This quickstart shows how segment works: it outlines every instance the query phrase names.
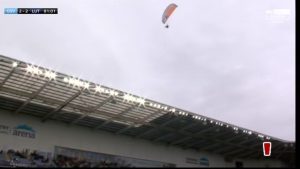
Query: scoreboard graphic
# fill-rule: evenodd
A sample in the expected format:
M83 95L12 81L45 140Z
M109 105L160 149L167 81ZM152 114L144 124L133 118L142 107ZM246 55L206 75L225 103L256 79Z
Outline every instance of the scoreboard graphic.
M4 8L4 14L58 14L58 8Z

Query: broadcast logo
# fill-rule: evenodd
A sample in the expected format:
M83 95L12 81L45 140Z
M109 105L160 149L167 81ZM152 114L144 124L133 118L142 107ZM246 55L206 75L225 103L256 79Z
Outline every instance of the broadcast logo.
M264 156L271 156L271 149L272 145L271 142L263 142L263 150Z

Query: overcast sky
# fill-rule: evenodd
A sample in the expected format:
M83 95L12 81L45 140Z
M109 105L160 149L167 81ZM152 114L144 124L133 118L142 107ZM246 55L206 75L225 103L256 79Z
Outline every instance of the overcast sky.
M295 141L295 20L295 5L293 0L161 0L32 0L22 1L0 0L1 13L0 18L0 54L35 64L100 84L128 92L193 112L230 123L289 141ZM9 7L53 7L58 8L59 15L3 15L3 8ZM171 3L176 3L178 7L170 19L170 26L167 30L160 20L164 9ZM290 16L277 22L267 17L266 11L274 9L288 9L292 12Z

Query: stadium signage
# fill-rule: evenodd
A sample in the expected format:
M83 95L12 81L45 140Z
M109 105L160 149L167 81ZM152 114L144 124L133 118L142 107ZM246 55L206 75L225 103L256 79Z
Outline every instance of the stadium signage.
M31 129L33 128L25 124L16 125L18 126L14 127L10 127L5 125L1 125L0 123L0 134L4 134L16 136L21 137L29 138L33 139L36 138L36 134L35 130Z

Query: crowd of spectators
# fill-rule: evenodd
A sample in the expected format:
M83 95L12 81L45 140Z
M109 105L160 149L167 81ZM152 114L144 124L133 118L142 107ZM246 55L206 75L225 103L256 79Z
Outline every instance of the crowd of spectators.
M55 168L104 168L127 167L133 167L123 162L120 163L107 160L100 160L96 162L92 162L87 160L83 158L82 159L64 156L65 155L58 155L53 159L49 159L49 158L39 154L36 150L31 152L27 149L20 151L16 151L12 149L10 149L7 151L0 150L0 167L29 167L33 168L35 167L42 168L46 168L50 167Z
M25 149L21 151L17 150L10 149L6 151L1 150L0 153L0 167L6 166L17 167L38 167L42 168L43 167L47 167L51 165L49 165L50 160L49 158L39 154L37 151L33 151L31 152L27 149Z
M58 155L53 161L55 165L55 166L60 167L64 167L68 168L73 167L79 168L84 167L90 168L91 167L91 163L86 161L85 159L73 158L61 155Z
M80 159L76 157L74 158L61 155L59 155L53 160L56 167L64 167L71 168L75 167L76 168L106 168L125 167L132 167L129 165L124 163L120 163L107 160L100 160L96 162L92 162L85 159Z
M52 157L43 153L36 151L29 151L27 148L21 151L17 151L10 149L6 151L0 150L0 167L14 167L47 168L125 168L123 167L130 168L136 168L124 160L119 158L99 158L95 161L82 158L68 156L62 155L56 155L52 160ZM165 167L171 167L169 166L162 166Z

